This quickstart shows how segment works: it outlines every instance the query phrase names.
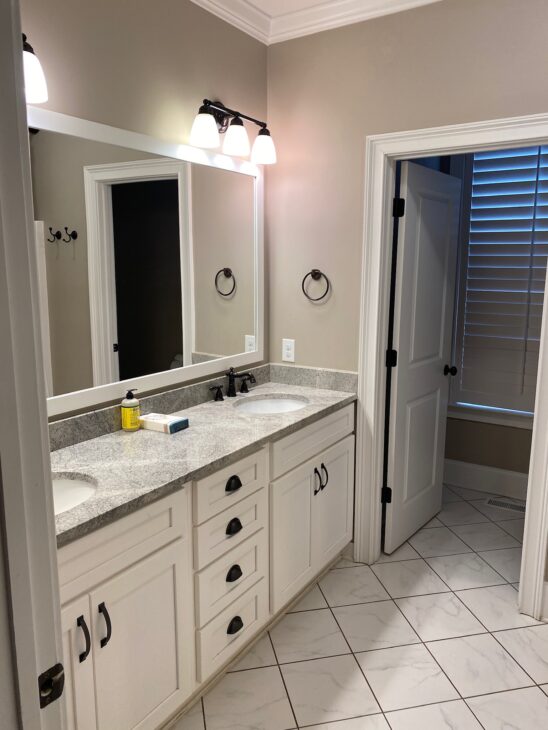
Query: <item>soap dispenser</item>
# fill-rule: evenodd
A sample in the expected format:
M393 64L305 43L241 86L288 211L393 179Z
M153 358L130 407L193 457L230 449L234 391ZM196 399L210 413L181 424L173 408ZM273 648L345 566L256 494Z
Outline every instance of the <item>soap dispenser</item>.
M138 389L131 389L127 391L125 398L121 401L121 424L123 430L132 432L140 429L140 409L139 400L134 396L134 392Z

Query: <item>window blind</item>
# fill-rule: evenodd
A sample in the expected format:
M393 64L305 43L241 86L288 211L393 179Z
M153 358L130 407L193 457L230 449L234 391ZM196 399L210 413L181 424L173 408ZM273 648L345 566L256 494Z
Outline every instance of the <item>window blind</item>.
M479 406L533 412L534 404L548 247L548 146L478 153L473 156L469 223L463 261L457 336L457 354L459 374L455 401Z

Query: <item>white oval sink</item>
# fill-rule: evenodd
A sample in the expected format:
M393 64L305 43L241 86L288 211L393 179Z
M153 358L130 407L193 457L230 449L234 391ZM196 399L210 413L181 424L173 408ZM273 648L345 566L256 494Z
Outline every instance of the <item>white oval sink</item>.
M256 396L238 402L234 404L237 409L243 413L252 414L279 414L297 411L305 407L309 402L306 398L302 398L293 396L283 396L279 397L267 396Z
M95 480L85 475L67 472L52 475L53 494L54 502L54 513L57 515L69 510L83 503L95 494L97 487Z

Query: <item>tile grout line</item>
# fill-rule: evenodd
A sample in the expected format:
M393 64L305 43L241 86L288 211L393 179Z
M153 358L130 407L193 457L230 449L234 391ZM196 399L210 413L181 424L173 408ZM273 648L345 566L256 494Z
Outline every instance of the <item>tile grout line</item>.
M297 720L296 714L288 691L285 679L283 675L282 669L278 659L277 653L269 630L265 633L268 637L276 662L276 663L289 705L295 722L295 726L296 730L300 729L299 728L299 724ZM286 613L285 616L289 615L291 614Z

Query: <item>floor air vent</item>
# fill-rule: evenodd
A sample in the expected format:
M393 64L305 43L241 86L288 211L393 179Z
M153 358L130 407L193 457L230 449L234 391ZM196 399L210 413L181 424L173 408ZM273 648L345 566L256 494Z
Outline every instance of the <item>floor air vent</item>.
M498 498L490 498L486 500L486 505L493 506L499 508L517 512L523 514L525 513L525 502L517 500L510 500Z

